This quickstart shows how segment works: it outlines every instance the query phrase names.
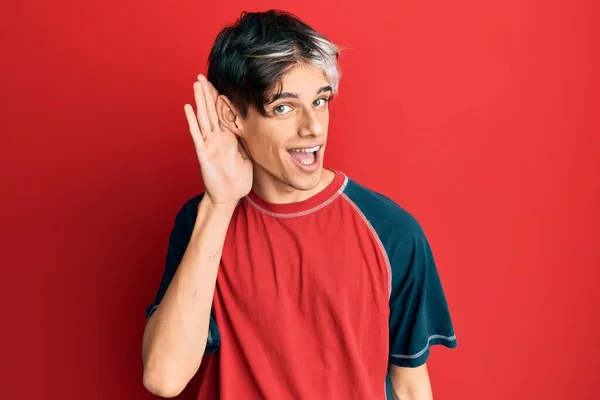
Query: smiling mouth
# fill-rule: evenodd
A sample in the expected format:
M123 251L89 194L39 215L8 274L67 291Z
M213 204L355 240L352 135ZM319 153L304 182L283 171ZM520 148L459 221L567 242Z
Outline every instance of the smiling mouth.
M305 166L309 166L313 165L316 161L318 152L321 149L322 145L318 145L310 148L304 148L292 149L288 150L291 156L300 164Z

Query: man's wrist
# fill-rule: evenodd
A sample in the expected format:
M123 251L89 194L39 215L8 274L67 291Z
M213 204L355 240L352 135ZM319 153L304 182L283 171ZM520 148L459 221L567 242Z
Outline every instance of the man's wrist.
M200 202L198 207L199 211L202 209L209 212L223 213L225 214L232 213L235 209L240 200L228 202L220 203L213 203L209 196L205 194Z

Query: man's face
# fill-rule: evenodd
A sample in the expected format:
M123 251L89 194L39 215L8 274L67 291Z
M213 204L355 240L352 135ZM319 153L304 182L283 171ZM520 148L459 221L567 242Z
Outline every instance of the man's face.
M331 96L331 89L325 75L320 69L310 66L298 66L293 69L283 78L281 96L265 105L267 116L263 116L251 106L246 117L242 122L243 128L243 142L254 164L254 179L274 183L272 177L286 185L298 190L311 190L319 184L323 170L323 163L329 118L328 103Z

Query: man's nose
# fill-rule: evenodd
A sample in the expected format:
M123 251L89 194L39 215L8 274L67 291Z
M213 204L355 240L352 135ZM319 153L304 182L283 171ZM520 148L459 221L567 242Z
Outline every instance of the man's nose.
M324 132L325 128L323 123L321 121L318 114L314 111L306 112L306 120L303 128L301 131L301 136L321 136Z

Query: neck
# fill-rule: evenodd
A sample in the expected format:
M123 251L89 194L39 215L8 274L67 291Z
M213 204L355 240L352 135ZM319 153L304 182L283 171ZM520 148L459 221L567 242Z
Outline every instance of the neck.
M257 195L267 202L275 204L285 204L299 202L307 199L317 194L329 185L335 176L335 172L325 168L323 168L319 182L314 188L307 190L296 189L285 182L275 178L260 167L255 165L253 173L253 184L252 191Z

